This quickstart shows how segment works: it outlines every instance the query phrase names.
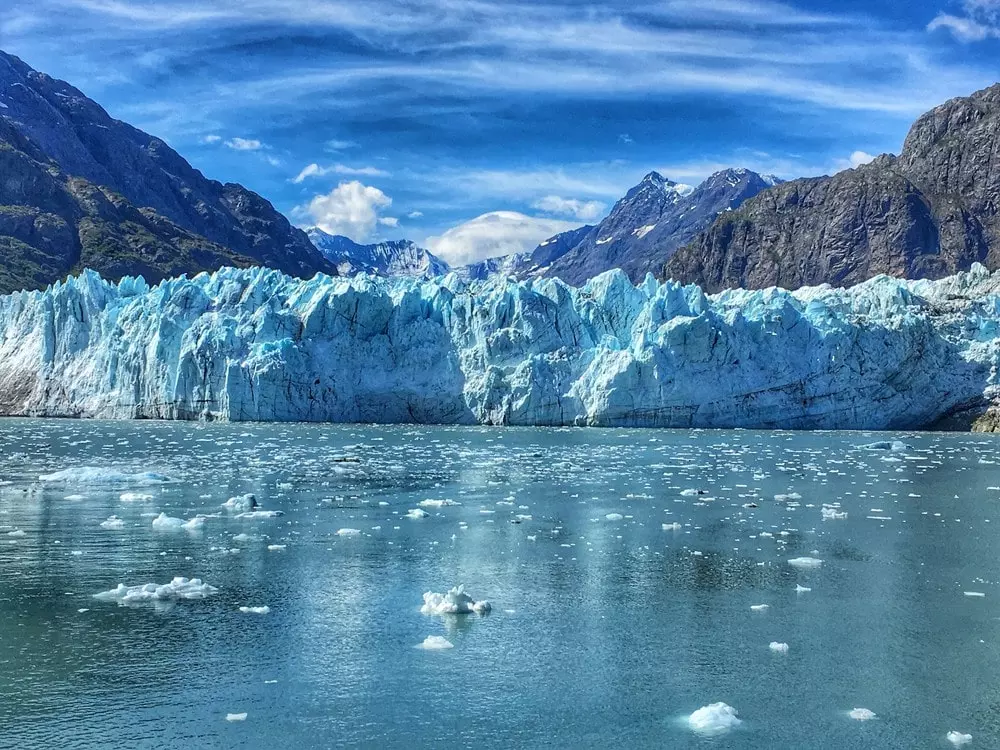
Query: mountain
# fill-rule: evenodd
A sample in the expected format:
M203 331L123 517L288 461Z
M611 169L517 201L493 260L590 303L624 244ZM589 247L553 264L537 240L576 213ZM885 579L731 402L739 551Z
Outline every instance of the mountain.
M972 271L939 281L904 281L882 276L847 290L821 287L792 292L732 290L710 298L696 287L649 280L635 287L621 271L608 271L577 289L552 278L500 284L467 284L457 279L295 279L267 269L226 269L188 279L170 279L153 288L133 278L114 285L89 272L42 292L0 297L0 411L1 415L346 422L834 429L997 428L1000 276L976 265Z
M319 271L335 274L335 268L312 246L304 232L292 226L267 200L239 185L209 180L162 141L108 115L101 107L71 85L35 71L18 58L0 51L0 247L4 252L0 276L0 290L43 286L87 266L111 278L140 273L152 282L173 275L216 269L223 265L266 265L296 276L310 276Z
M570 284L580 284L606 270L621 267L634 282L641 281L647 272L657 272L675 251L709 226L720 213L736 208L749 198L781 182L777 178L760 175L747 169L729 169L714 174L696 188L671 181L656 172L650 172L617 203L607 217L595 227L591 227L568 248L561 235L546 242L557 244L538 265L545 267L537 272L549 277L558 277ZM546 248L544 243L533 255Z
M1000 152L996 135L1000 125L1000 88L998 84L967 97L953 99L920 117L910 130L899 156L882 155L871 163L830 176L788 182L745 202L740 208L726 214L668 261L661 274L679 281L697 283L710 292L733 287L760 288L776 285L788 288L825 283L848 286L882 273L907 278L941 278L979 262L991 269L1000 268Z
M584 226L579 228L560 233L542 242L531 253L518 253L490 258L461 268L453 269L462 277L471 280L483 279L496 275L512 276L521 279L544 274L553 262L574 248L595 227L591 226Z
M407 239L367 245L358 244L344 236L329 234L315 226L306 230L308 237L329 262L333 263L341 275L353 275L357 273L373 274L383 276L408 276L429 278L445 274L451 269L446 262Z

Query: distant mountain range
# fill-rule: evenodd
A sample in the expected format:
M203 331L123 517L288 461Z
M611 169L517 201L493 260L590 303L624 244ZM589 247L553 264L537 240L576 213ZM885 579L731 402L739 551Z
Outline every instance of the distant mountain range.
M112 279L141 273L148 281L225 266L266 265L296 276L311 276L320 270L335 275L335 268L315 249L304 232L296 228L265 199L237 184L223 184L206 178L162 141L112 117L73 86L32 69L15 56L0 52L0 291L41 287L87 266Z
M390 241L367 245L359 244L342 235L331 235L315 226L306 230L307 235L328 261L335 265L340 275L353 275L357 273L373 274L383 276L408 276L430 278L447 273L451 269L446 262L412 242L407 240Z

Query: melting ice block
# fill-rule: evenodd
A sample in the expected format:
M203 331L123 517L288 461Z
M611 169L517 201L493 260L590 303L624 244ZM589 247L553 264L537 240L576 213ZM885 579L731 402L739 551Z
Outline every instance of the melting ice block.
M723 702L717 702L703 707L693 712L688 718L688 725L696 733L709 736L720 735L738 727L742 722L737 716L737 710Z
M424 641L416 647L427 650L436 650L449 649L455 646L443 636L431 635L426 637Z
M429 592L424 593L423 597L424 603L421 608L422 613L432 615L459 614L485 614L491 611L491 604L487 601L476 601L466 593L463 586L459 585L444 594Z
M165 475L152 472L143 472L128 474L115 469L100 467L86 467L71 468L58 471L52 473L39 475L39 481L50 483L60 483L70 485L118 485L122 484L145 485L153 485L167 483L173 480Z
M947 740L957 747L962 746L972 741L972 735L963 733L956 731L949 731L946 736Z
M848 714L850 718L859 721L867 721L877 718L876 714L872 711L866 708L859 708L855 707Z
M823 560L812 557L800 557L796 558L788 559L788 564L794 567L810 569L808 568L818 568L823 564Z
M203 599L216 593L219 589L204 583L199 578L174 577L169 583L160 585L153 583L148 583L143 585L131 586L120 584L114 589L95 594L93 598L104 601L115 601L123 605L128 605L148 602L178 600L190 600Z

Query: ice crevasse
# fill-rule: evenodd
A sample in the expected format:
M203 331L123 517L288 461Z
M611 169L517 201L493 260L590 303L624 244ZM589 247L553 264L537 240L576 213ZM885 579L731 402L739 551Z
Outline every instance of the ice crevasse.
M797 290L728 291L710 297L696 287L648 279L635 287L621 271L605 272L578 289L555 280L465 282L452 274L435 280L316 277L306 282L266 269L227 269L150 286L132 277L113 285L90 271L44 290L0 297L0 413L10 415L287 421L460 423L465 424L897 429L931 427L952 419L967 426L999 397L997 377L1000 276L976 265L971 271L938 281L903 281L882 276L846 290L826 286Z

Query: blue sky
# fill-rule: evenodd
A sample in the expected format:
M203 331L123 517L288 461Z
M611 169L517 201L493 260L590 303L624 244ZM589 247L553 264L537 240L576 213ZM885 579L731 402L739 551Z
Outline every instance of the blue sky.
M163 138L211 178L242 183L261 193L299 224L317 223L361 241L405 237L427 243L454 262L527 246L562 228L593 221L651 168L681 182L696 183L718 168L743 166L787 178L833 172L881 151L898 152L912 119L936 104L1000 80L1000 0L770 2L743 0L628 0L588 3L565 0L156 0L7 0L0 11L0 47L81 88L114 115Z

